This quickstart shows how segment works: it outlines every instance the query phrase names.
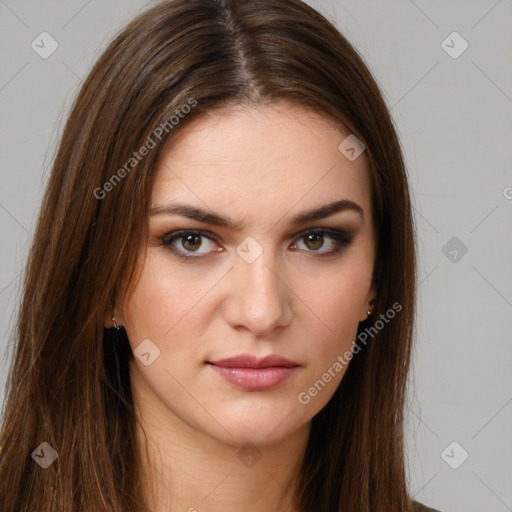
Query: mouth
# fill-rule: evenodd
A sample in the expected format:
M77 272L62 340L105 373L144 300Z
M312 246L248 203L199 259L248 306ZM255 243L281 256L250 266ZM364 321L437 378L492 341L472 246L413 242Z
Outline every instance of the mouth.
M298 363L283 357L275 354L269 355L261 359L249 354L243 354L241 355L214 361L206 361L207 365L220 377L239 388L248 391L260 391L269 390L277 387L292 376L301 367Z

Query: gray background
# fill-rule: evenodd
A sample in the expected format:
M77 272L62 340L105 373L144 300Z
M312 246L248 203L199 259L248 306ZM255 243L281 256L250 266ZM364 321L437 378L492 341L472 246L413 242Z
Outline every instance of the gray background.
M414 213L417 220L420 281L417 334L407 427L411 491L417 499L445 512L512 512L512 284L512 242L510 223L512 212L512 0L437 1L417 0L369 1L325 0L309 2L333 21L361 53L379 83L394 118L404 148L414 199ZM95 59L118 29L152 2L137 0L67 0L0 0L0 109L2 122L0 128L0 354L0 386L6 380L8 331L12 328L19 290L19 281L58 137L74 95ZM45 30L59 43L57 51L44 60L31 47L31 43ZM465 52L453 59L441 44L455 30L470 44ZM461 41L452 37L447 40L452 52L462 49ZM464 449L470 455L462 464Z

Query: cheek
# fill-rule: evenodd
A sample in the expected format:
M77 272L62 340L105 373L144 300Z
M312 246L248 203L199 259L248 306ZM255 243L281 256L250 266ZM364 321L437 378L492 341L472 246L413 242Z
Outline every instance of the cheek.
M329 281L323 282L323 289L317 293L310 293L305 302L307 306L303 313L308 318L307 327L303 325L307 332L308 355L311 362L311 372L308 376L310 382L314 382L322 377L329 369L333 375L325 375L329 382L329 388L333 392L346 370L351 359L352 343L355 341L360 320L361 309L364 305L371 281L371 274L364 265L352 265L331 274ZM322 401L328 398L323 394ZM342 361L340 368L339 357Z
M202 269L195 265L178 264L165 249L159 247L148 248L142 273L136 287L125 299L123 307L127 333L131 343L136 346L138 341L148 338L153 340L160 346L165 346L171 338L176 349L182 339L189 347L198 334L208 327L208 306L216 285L222 281L224 270L213 271L206 266Z
M308 307L313 317L317 319L318 328L330 334L332 338L338 338L348 332L356 332L362 307L364 307L371 281L371 275L356 269L347 269L332 274L328 280L322 281L320 288L316 293L303 291L301 296L306 297L305 303Z
M165 262L168 257L162 248L150 248L147 254L143 270L136 288L125 299L123 308L130 340L147 338L161 340L174 329L179 327L182 320L189 321L187 315L198 301L202 291L195 286L194 280L189 279L186 272L181 272L175 268L171 272L171 267Z

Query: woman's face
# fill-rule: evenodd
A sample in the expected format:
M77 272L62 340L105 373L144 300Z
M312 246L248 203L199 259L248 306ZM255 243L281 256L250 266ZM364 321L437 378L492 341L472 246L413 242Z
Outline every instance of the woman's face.
M372 278L376 248L372 220L369 173L365 153L351 162L337 147L350 134L339 131L319 116L285 102L258 108L240 107L215 111L194 120L175 136L158 164L152 194L152 213L149 223L150 236L140 279L116 311L118 323L125 326L135 358L131 364L132 387L140 410L163 429L178 424L234 446L249 442L262 445L274 443L307 426L312 417L326 405L341 381L347 365L339 362L352 347L359 323L367 317L368 304L374 297ZM316 216L307 214L343 199L355 203L362 209L327 210ZM283 367L283 361L267 361L267 368L249 368L250 363L273 354L287 359L292 366ZM243 358L222 365L220 359ZM169 211L179 205L182 215Z

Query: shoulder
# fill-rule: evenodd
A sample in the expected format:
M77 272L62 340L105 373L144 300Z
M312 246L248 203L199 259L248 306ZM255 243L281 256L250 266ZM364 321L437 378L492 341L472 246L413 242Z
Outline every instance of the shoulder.
M424 504L414 501L413 502L413 511L416 512L440 512L439 510L425 506Z

